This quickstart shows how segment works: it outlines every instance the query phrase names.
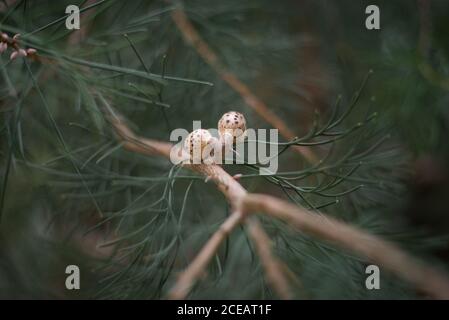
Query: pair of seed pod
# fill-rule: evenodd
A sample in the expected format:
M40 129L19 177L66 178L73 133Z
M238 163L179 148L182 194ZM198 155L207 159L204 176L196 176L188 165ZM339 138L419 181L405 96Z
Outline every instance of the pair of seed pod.
M215 148L227 145L231 145L244 140L246 136L246 120L242 113L231 111L223 115L218 122L218 127L219 139L215 138L208 130L200 129L195 130L187 136L184 142L184 149L190 156L190 160L193 160L195 155L197 161L204 162L208 156L213 155Z
M19 41L20 34L15 34L12 38L7 34L3 32L0 32L0 54L1 54L6 51L9 46L12 50L12 52L10 56L10 60L14 60L18 57L28 57L26 56L34 57L37 51L33 48L23 49L19 46L18 39Z

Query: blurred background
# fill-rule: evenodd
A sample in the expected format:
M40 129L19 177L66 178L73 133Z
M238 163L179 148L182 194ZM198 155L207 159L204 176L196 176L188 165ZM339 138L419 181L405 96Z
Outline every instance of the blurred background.
M214 128L222 114L233 109L246 115L249 128L273 128L223 77L224 70L239 79L299 137L306 136L316 125L323 127L334 114L343 117L329 137L340 137L325 144L329 136L316 136L308 148L321 163L310 161L290 148L280 155L279 175L269 179L255 175L254 168L242 165L225 165L227 172L244 174L240 183L251 192L270 193L309 209L320 211L395 243L408 252L441 269L449 271L449 93L449 3L443 0L395 1L264 1L142 1L90 1L0 0L0 31L9 35L20 34L20 47L37 49L37 54L10 60L11 46L1 54L0 125L1 218L0 223L0 299L162 299L182 271L230 212L224 196L202 178L163 159L147 157L124 151L101 110L109 106L120 112L139 135L167 141L173 128L192 130L193 120L201 120L204 128ZM297 299L402 299L425 298L422 294L382 269L380 290L365 289L365 268L369 263L324 241L306 236L271 218L262 221L272 240L275 253L288 267ZM223 245L188 298L221 299L277 299L265 281L260 263L243 227L236 230ZM172 13L180 7L200 37L215 54L221 68L215 68L185 38L190 30L176 25ZM81 14L80 31L65 29L65 8L72 3L87 9ZM78 265L81 272L81 289L66 290L66 265ZM380 30L366 30L366 6L374 4L380 9ZM288 191L282 182L285 177L297 177Z

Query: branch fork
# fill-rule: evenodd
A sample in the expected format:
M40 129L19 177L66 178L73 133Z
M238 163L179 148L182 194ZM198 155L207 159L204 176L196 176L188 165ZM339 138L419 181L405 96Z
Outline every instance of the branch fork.
M344 250L349 251L379 266L414 285L416 289L430 297L438 299L449 299L449 279L445 273L410 256L395 245L331 217L316 214L269 195L257 194L250 194L231 176L221 167L215 164L211 165L184 165L189 169L202 174L214 182L226 198L232 209L232 213L222 224L203 247L195 258L180 275L175 285L168 293L168 299L185 299L191 290L226 237L240 224L245 224L265 272L266 279L280 298L285 299L291 299L293 295L286 276L290 272L274 255L269 238L257 218L256 214L269 216L287 223L301 232L327 242ZM169 158L172 144L150 139L138 137L129 129L118 116L110 119L117 135L122 141L124 148L130 151L140 153L148 156L159 155Z

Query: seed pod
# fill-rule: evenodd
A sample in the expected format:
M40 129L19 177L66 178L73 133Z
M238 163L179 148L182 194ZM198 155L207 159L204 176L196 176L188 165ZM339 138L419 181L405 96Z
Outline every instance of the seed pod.
M32 55L36 54L37 50L33 48L28 48L26 51L28 55Z
M19 52L17 51L13 51L10 56L10 60L14 60L19 56Z
M19 52L19 56L26 57L27 55L27 51L23 49L19 49L18 52Z
M207 162L213 163L211 158L214 156L214 149L217 144L217 139L211 135L210 131L203 129L197 129L190 133L187 137L184 142L184 150L190 154L190 159L191 163L197 164Z
M6 51L8 47L7 43L5 42L0 42L0 53L2 53Z
M238 141L242 141L246 136L246 122L245 117L240 113L235 111L231 111L224 114L221 118L218 123L218 130L220 134L222 140L226 143L230 142L234 143Z

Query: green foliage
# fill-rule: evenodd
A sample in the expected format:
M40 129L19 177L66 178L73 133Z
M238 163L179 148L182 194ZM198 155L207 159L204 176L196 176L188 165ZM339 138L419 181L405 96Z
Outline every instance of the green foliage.
M123 150L101 110L111 107L125 116L140 135L167 141L172 128L191 129L192 120L201 120L203 127L212 128L223 113L232 109L245 114L252 129L269 127L184 40L170 17L173 6L164 1L98 1L92 5L80 0L85 37L75 41L77 33L64 29L64 10L72 1L21 1L9 6L1 14L0 30L10 34L21 33L21 45L36 48L43 62L21 59L10 62L6 53L1 56L1 153L0 298L161 298L228 214L228 206L220 193L204 182L204 178L171 164L166 159L146 157ZM417 255L446 267L434 254L447 242L447 237L411 224L403 213L407 205L412 156L427 152L447 154L448 107L446 90L425 78L419 68L422 58L415 50L419 24L414 3L381 1L383 30L368 32L364 27L364 3L316 1L276 3L272 1L222 1L186 0L183 8L205 41L215 50L226 67L251 87L299 135L297 139L281 142L280 169L276 174L260 176L255 165L226 165L229 172L242 174L242 185L250 191L275 194L319 214L326 213L395 242ZM280 221L262 220L274 244L274 251L293 272L296 298L398 299L418 297L416 292L395 278L382 273L382 290L369 291L364 287L366 262L319 240L299 234ZM263 279L263 270L243 227L229 237L192 293L191 298L277 298ZM446 17L438 12L449 7L438 1L436 9L431 11L435 24L435 42L439 49L432 67L447 76L447 45L442 37L448 27ZM81 290L71 292L64 289L65 270L66 264L79 264L83 276ZM321 162L310 166L290 146L308 146L320 155ZM363 79L371 68L375 71L367 83ZM310 47L318 47L320 55L310 54ZM322 65L322 69L309 68L311 63ZM316 94L315 88L326 88Z

